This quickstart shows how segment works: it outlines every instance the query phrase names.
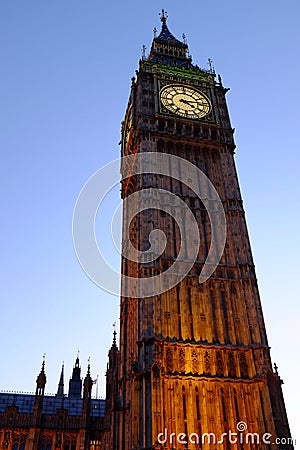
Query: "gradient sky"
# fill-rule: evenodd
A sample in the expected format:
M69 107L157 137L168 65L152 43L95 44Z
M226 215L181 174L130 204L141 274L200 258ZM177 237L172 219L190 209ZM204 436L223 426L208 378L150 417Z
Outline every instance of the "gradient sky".
M236 159L256 266L272 357L285 383L283 387L293 438L299 430L299 350L297 344L299 324L299 163L299 26L300 8L298 0L243 2L239 0L206 2L192 1L111 2L68 0L39 1L1 0L0 5L0 127L1 171L1 266L0 389L33 391L43 355L46 352L47 393L56 392L61 364L65 362L66 384L79 349L83 372L90 356L93 377L99 376L99 394L104 395L104 379L107 352L112 340L112 323L119 320L118 298L104 292L91 282L79 265L72 244L72 215L77 196L85 182L98 168L119 156L120 125L127 103L131 78L137 69L143 43L150 49L154 27L160 28L159 12L163 6L168 12L168 27L178 39L185 32L194 62L207 69L207 59L211 57L217 73L222 75L224 85L231 88L227 96L237 146ZM119 258L110 239L110 225L112 214L119 202L119 187L110 194L104 210L98 211L97 236L99 244L115 268L119 267Z

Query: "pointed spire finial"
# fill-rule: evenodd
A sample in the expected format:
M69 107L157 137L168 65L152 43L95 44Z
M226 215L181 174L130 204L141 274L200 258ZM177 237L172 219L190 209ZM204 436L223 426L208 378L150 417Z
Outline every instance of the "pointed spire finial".
M91 359L89 356L88 360L87 375L88 376L90 376L90 359Z
M142 47L142 60L145 60L146 58L146 47L144 44Z
M215 70L212 63L213 63L213 60L210 58L208 58L208 64L210 69L210 73L214 74L215 72Z
M182 35L183 43L186 44L187 44L186 34L185 36L184 32Z
M44 371L45 365L45 363L46 353L43 354L42 370L43 371Z
M167 14L167 10L166 12L163 8L162 11L160 14L160 19L164 25L166 22L168 17Z
M116 328L116 322L114 322L113 325L114 330L113 333L113 346L116 346L116 333L117 335Z
M155 26L153 30L154 36L155 39L157 36L157 29Z
M79 356L80 352L79 349L77 355L75 362L75 366L73 367L78 368L79 368L79 362L80 364L79 360Z
M64 362L63 362L59 381L58 388L56 396L58 396L63 397L64 395Z

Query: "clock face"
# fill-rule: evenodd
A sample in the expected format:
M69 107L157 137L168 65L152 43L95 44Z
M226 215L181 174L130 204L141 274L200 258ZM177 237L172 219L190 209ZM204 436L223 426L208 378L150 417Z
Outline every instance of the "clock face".
M204 94L193 88L182 85L168 85L161 90L160 96L162 104L171 112L180 116L187 118L196 119L205 117L209 113L211 109L211 105L209 100Z

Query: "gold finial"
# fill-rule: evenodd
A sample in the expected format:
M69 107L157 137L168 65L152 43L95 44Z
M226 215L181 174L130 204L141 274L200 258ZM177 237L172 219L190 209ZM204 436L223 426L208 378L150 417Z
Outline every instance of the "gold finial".
M167 14L167 10L166 12L163 8L162 11L160 14L160 20L164 23L166 23L167 18L168 18Z

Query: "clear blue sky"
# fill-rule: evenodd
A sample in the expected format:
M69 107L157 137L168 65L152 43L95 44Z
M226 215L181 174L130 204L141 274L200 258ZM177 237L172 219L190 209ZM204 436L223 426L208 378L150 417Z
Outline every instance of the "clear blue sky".
M90 355L93 376L100 375L99 393L104 394L104 377L107 351L111 343L112 323L119 318L118 299L102 291L89 280L77 262L72 243L71 224L74 205L80 189L92 173L104 164L119 156L120 125L128 98L131 77L137 67L143 43L150 49L154 26L160 27L158 12L163 7L169 12L168 26L176 37L186 34L194 62L207 68L207 58L212 58L216 71L222 75L223 83L231 88L228 100L237 146L236 160L244 199L272 356L285 383L283 387L293 436L300 421L298 376L300 369L297 344L299 321L298 257L299 253L299 154L298 146L299 106L299 2L295 0L242 2L238 0L206 2L185 2L174 0L143 2L115 2L56 0L50 2L9 0L0 2L0 34L1 67L0 78L1 217L1 266L0 389L33 391L44 351L46 355L47 392L55 392L61 364L64 360L67 381L79 348L84 372ZM120 259L108 239L111 215L119 201L119 192L115 188L104 212L99 213L97 228L99 241L117 269Z

